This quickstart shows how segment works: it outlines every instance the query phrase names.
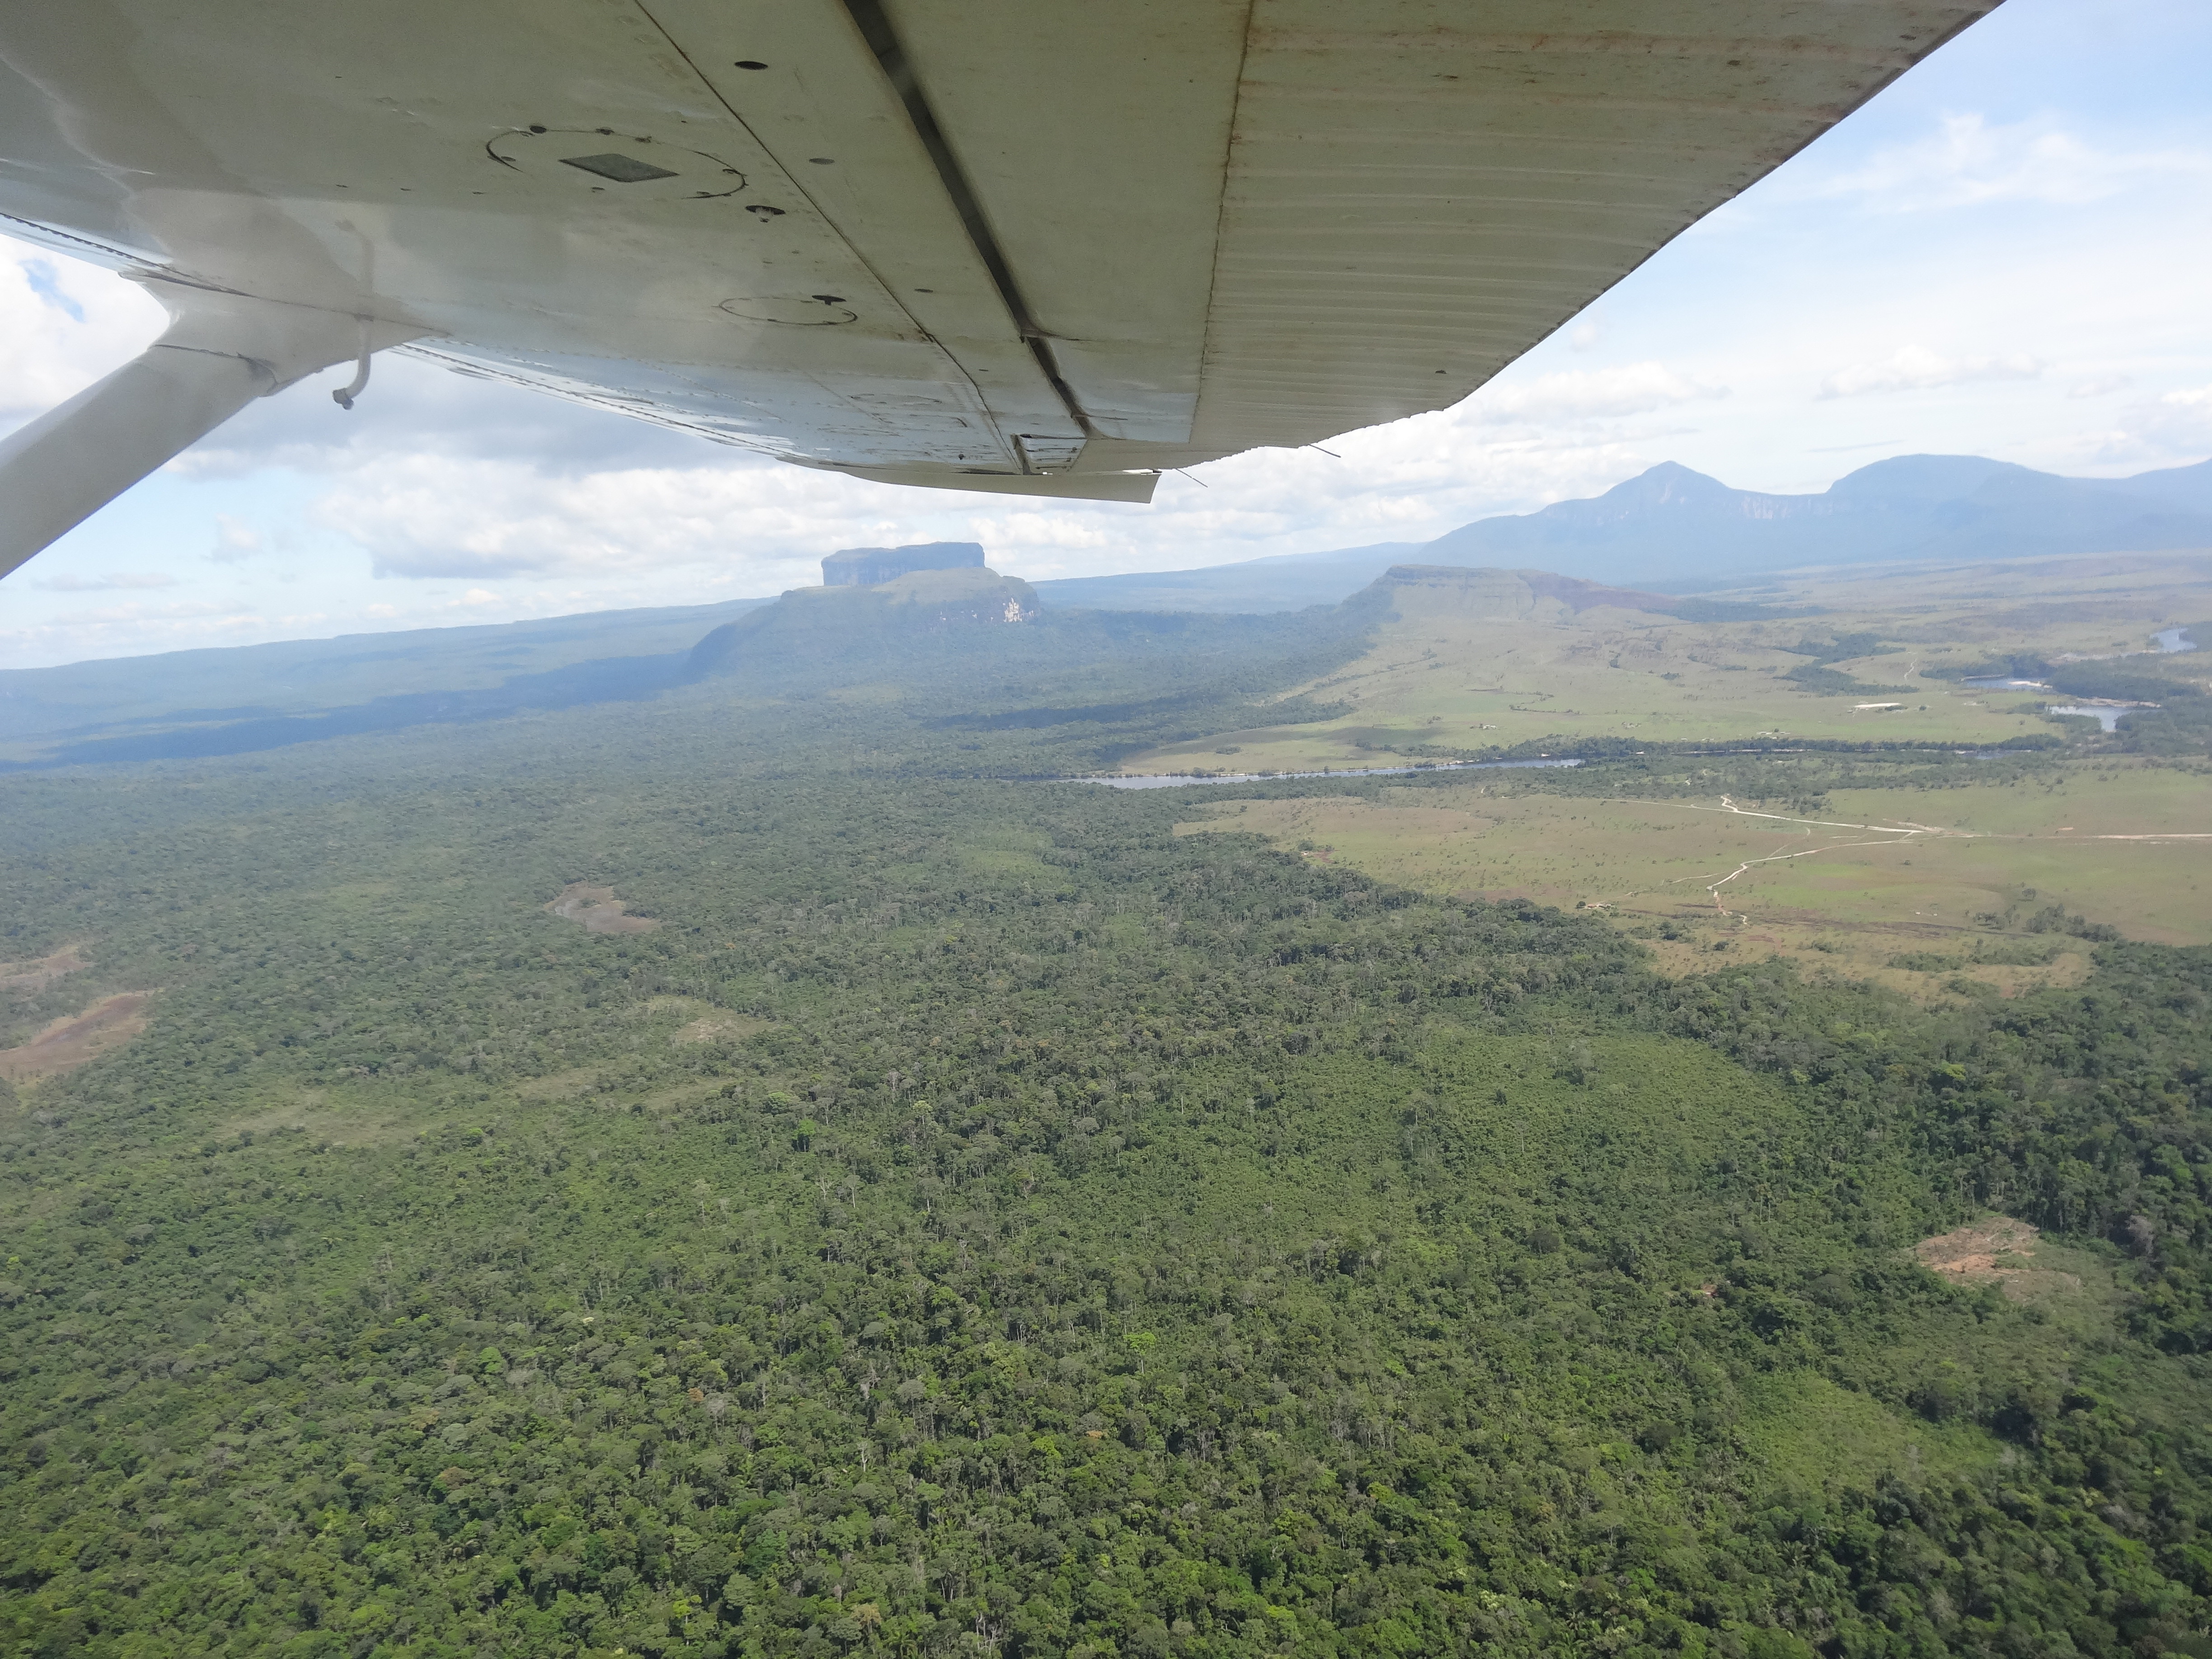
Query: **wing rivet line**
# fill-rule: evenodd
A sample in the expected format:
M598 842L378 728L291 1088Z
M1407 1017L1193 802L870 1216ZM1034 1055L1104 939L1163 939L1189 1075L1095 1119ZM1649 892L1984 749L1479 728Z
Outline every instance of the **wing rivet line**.
M844 0L845 7L904 106L915 131L934 165L974 246L1008 311L1018 337L1027 345L1040 373L1056 393L1070 417L1087 438L1098 436L1097 431L1051 352L1048 334L1036 321L1020 292L1003 251L994 237L981 204L926 100L911 63L890 21L882 0ZM970 374L989 373L978 366Z

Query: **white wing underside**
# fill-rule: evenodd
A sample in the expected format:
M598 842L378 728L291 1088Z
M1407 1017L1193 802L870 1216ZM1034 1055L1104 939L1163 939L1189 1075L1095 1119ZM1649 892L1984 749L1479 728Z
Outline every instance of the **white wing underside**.
M177 320L165 348L228 355L270 389L356 355L363 339L792 461L895 483L1141 501L1158 472L1264 446L1299 446L1461 399L1679 233L1807 143L1996 0L21 0L0 21L0 226L125 270L161 296ZM0 571L42 546L70 501L17 512L67 428L68 406L0 447ZM167 428L120 444L114 479L79 481L82 516L143 473ZM116 392L90 421L127 423L132 399Z

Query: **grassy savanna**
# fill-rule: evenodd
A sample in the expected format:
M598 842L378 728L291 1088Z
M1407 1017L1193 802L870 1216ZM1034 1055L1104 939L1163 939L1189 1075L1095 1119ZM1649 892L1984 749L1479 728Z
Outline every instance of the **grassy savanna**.
M1598 907L1628 926L1657 921L1691 936L1656 941L1663 960L1678 972L1710 964L1699 957L1717 945L1753 955L1789 954L1923 993L1959 976L2012 994L2031 985L2067 981L2086 968L2086 947L2061 933L2041 934L2039 951L1990 949L2051 905L2137 939L2176 945L2212 942L2212 781L2202 769L2119 760L2054 763L2005 784L1834 790L1814 810L1716 795L1645 799L1538 793L1548 781L1532 775L1388 787L1365 793L1207 805L1182 831L1243 830L1265 836L1276 846L1431 891ZM1891 965L1900 953L1958 957L1910 969ZM2040 954L2048 961L1989 959Z
M1816 607L1821 622L1844 630L1889 625L1888 639L1911 647L1918 659L1932 665L2022 650L2088 657L2146 650L2151 632L2204 621L2212 612L2212 553L2200 551L2031 558L1940 568L1829 568L1784 573L1756 587L1725 596L1788 608Z
M2041 711L2053 696L1971 689L1939 674L2014 653L2094 656L2149 649L2153 632L2212 614L2212 567L2203 560L2140 557L2107 561L2041 560L1962 571L1817 572L1719 598L1792 613L1749 621L1692 622L1653 612L1543 597L1510 571L1420 571L1394 580L1386 591L1393 608L1367 653L1301 690L1350 707L1334 720L1211 735L1146 750L1123 762L1124 772L1307 769L1370 766L1396 754L1480 750L1558 739L1626 738L1658 744L1792 738L1811 740L1988 744L2051 729ZM1871 635L1874 653L1822 662L1799 647Z

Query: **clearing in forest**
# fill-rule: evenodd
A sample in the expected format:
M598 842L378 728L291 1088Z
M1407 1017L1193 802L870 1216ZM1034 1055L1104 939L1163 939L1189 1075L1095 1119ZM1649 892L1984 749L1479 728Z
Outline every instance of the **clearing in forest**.
M0 1051L0 1078L19 1082L72 1070L139 1035L148 1024L145 1009L154 993L130 991L105 998L76 1014L56 1019L23 1045Z
M1930 1271L1954 1282L1996 1285L2012 1301L2026 1302L2039 1292L2061 1288L2081 1290L2082 1279L2075 1273L2030 1267L2040 1236L2037 1227L2010 1217L1993 1217L1923 1241L1914 1247L1915 1256Z
M672 1020L683 1022L668 1031L668 1041L678 1047L718 1042L738 1042L773 1025L771 1021L727 1009L694 997L663 994L648 999L638 1008L636 1016L665 1030Z
M82 944L70 942L42 957L15 963L0 963L0 991L33 992L43 989L60 978L89 965Z
M628 915L628 902L617 900L611 888L579 883L565 887L560 896L544 908L553 915L580 924L588 931L599 933L632 933L656 931L662 924L657 920Z

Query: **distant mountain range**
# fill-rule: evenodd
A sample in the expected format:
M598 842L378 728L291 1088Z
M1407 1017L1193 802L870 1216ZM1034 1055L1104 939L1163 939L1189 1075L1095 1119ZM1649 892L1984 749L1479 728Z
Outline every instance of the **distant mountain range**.
M1393 544L1265 559L1194 570L1042 581L1036 587L1045 603L1115 609L1279 610L1338 600L1398 563L1539 568L1566 576L1677 594L1734 586L1742 578L1807 566L2212 548L2212 461L2115 480L2069 478L1981 457L1909 456L1871 464L1815 495L1790 495L1740 490L1675 463L1662 463L1595 497L1559 502L1533 514L1479 520L1426 544Z
M604 665L683 654L717 624L774 602L769 599L747 599L714 605L604 611L508 623L448 627L189 650L0 672L0 756L15 745L64 735L101 740L155 730L317 716L332 709L404 704L426 697L492 714L540 705L548 678L584 665ZM594 676L627 671L594 668Z
M1258 614L1042 607L1030 584L981 568L921 568L884 582L799 587L775 599L676 611L610 613L533 624L394 635L202 652L0 674L0 773L65 765L214 758L430 725L463 725L598 703L693 696L803 699L874 688L878 702L928 684L969 708L934 723L988 729L1088 724L1104 729L1232 703L1248 718L1261 712L1252 698L1316 677L1355 654L1385 605L1341 605ZM1288 703L1267 702L1270 717L1287 717ZM1162 665L1177 690L1160 696Z
M1680 591L1686 584L1717 585L1727 577L1808 566L1935 560L1981 560L2057 554L2212 549L2212 461L2114 481L2069 478L1978 457L1909 456L1878 462L1850 473L1819 495L1788 495L1739 490L1677 464L1663 463L1595 498L1559 502L1534 514L1479 520L1428 544L1425 562L1442 564L1530 565L1578 577Z
M994 601L1058 612L1267 614L1337 604L1397 566L1494 568L1573 594L1588 584L1634 589L1639 608L1717 618L1744 611L1734 601L1690 599L1797 567L2212 548L2212 461L2111 481L2069 478L1978 457L1911 456L1871 464L1814 495L1741 491L1675 463L1660 465L1598 496L1469 524L1428 543L1393 543L1181 571L1014 583ZM785 605L761 598L705 606L595 613L534 622L210 649L0 672L0 765L244 752L321 737L658 694L739 659L757 629L793 642L816 620L849 629L858 613ZM1194 649L1200 635L1136 622L1119 626L1131 649ZM1006 580L981 572L951 573L960 580L1003 585Z

